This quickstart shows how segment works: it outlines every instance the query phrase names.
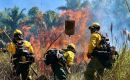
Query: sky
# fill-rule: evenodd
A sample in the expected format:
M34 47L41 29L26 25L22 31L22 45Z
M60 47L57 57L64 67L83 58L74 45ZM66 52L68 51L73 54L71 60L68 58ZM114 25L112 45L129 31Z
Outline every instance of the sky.
M29 9L32 7L36 6L39 7L40 10L44 11L53 10L59 12L57 9L57 7L65 5L65 0L0 0L0 11L1 11L6 8L11 8L15 6L17 6L22 9L25 8L28 10Z

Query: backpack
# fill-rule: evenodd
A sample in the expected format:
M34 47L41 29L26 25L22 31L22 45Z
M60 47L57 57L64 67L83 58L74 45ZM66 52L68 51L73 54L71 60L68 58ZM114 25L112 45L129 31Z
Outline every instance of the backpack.
M66 62L66 61L63 55L63 51L55 49L51 49L46 52L48 53L45 53L44 61L46 65L52 64L51 65L59 63L63 65L64 66Z
M112 56L111 47L109 43L107 42L110 40L105 38L107 37L102 37L101 43L102 47L101 46L101 51L105 51L105 53L103 53L103 54L100 59L101 59L102 64L106 67L104 68L111 69L112 67Z
M13 64L16 65L20 63L29 63L30 64L34 62L34 57L33 57L31 53L30 55L30 52L26 49L24 45L24 41L16 43L15 42L16 51L14 55L12 57L13 60Z
M101 41L99 45L101 45L101 47L99 48L95 48L93 53L91 54L95 57L97 57L97 58L105 68L109 68L109 70L112 66L112 61L111 63L112 58L111 47L109 43L108 44L109 39L108 39L102 35L100 33L101 37Z

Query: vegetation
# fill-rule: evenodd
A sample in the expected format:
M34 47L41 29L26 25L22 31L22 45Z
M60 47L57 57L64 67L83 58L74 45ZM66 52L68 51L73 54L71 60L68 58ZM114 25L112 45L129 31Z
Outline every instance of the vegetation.
M130 67L129 69L130 64L129 60L130 62L129 58L130 60L130 51L126 46L123 48L122 49L120 52L120 57L119 58L114 65L115 66L111 69L113 70L106 71L103 78L105 80L129 80L130 79L129 75L130 75L129 71L130 73Z
M85 0L65 0L66 2L66 6L61 6L57 8L60 10L79 10L85 7L86 7L87 3L87 1Z
M129 60L130 58L130 50L126 47L125 47L121 49L120 52L120 56L118 60L116 62L111 70L106 70L104 74L104 78L103 76L102 80L128 80L130 79L129 75L130 77L130 72L129 74L130 70L129 68L130 64ZM5 79L3 80L9 79L14 80L11 78L15 78L13 77L12 76L12 68L11 70L12 65L10 64L9 55L4 53L0 53L0 57L1 55L0 59L1 63L0 64L1 65L0 68L0 79ZM85 64L76 64L78 65L74 65L72 69L72 74L69 74L68 76L68 80L84 80L84 76L83 73L87 65ZM41 74L40 72L39 74L39 70L37 65L36 64L36 63L32 66L40 78ZM32 70L31 71L31 75L33 79L34 80L37 78L38 78ZM47 74L45 73L43 74L47 76L47 78L51 78L52 80L53 76L53 75L48 76L50 75Z
M6 30L7 34L11 35L16 28L22 28L22 26L31 27L31 33L35 35L36 36L40 34L37 34L44 31L50 31L56 27L63 25L63 23L64 17L62 17L56 12L51 10L49 11L44 12L44 13L37 8L39 7L33 7L29 10L25 12L26 9L21 9L17 7L13 7L15 8L5 8L5 10L1 11L0 14L0 45L3 40L5 44L6 43L10 40L5 36L5 34L1 32L1 28L2 29ZM119 58L113 66L114 67L110 70L106 70L104 74L103 80L130 80L130 68L129 70L130 64L130 50L126 47L128 46L124 46L121 50L120 48L120 56ZM0 52L0 80L16 80L16 76L15 78L12 74L12 64L10 63L10 59L9 54L4 53ZM58 7L59 10L70 10L74 11L79 10L85 7L88 2L85 0L66 0L66 5L64 6ZM75 64L72 68L72 74L69 74L68 77L69 80L84 80L84 77L83 72L84 72L87 65L83 63L79 64ZM30 75L32 76L33 80L35 80L43 75L48 76L46 77L50 79L54 78L53 73L48 73L50 74L44 72L40 72L40 70L38 66L39 65L37 61L36 63L33 64L32 67L35 71L37 73L36 75L32 69L31 70ZM51 70L47 68L47 71L45 72L49 72Z
M5 10L2 12L0 12L1 16L0 14L0 19L1 25L0 26L7 26L9 29L14 30L20 26L21 19L22 20L25 16L25 14L23 13L25 9L19 10L19 8L18 7L14 7L14 8L11 9L11 8L6 9L5 7Z

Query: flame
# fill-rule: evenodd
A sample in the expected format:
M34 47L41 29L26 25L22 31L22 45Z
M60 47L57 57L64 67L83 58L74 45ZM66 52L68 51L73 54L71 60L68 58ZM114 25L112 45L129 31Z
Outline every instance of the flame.
M26 25L22 26L22 31L24 31L24 36L25 38L32 33L30 33L31 27L29 26L24 26Z
M86 54L88 49L86 48L88 48L88 44L86 40L87 36L85 36L89 34L86 34L87 27L86 24L89 19L90 21L90 17L88 12L90 12L88 10L84 9L83 10L73 11L70 10L63 13L62 16L67 15L68 15L71 20L75 20L76 24L76 28L75 26L76 30L75 36L74 34L70 39L70 41L78 46L79 44L80 46L77 50L77 52L82 53L80 54L84 57L83 58L79 57L80 58L77 58L79 63L80 62L83 60L81 59L86 60L87 60L87 58Z
M73 43L77 46L76 49L78 56L76 56L76 60L78 64L79 63L83 61L83 60L87 60L86 54L88 49L88 41L86 41L87 39L87 35L89 34L86 34L87 28L86 24L90 19L89 10L87 9L83 9L81 10L74 11L70 10L64 11L65 12L61 13L60 17L64 17L69 16L70 19L75 21L75 34L70 37L64 33L64 27L62 26L56 27L52 29L47 31L43 31L38 28L39 30L39 32L37 36L35 36L32 32L32 35L29 31L31 27L29 27L23 26L22 28L24 32L26 37L28 36L26 35L31 35L30 39L30 43L31 42L34 49L35 54L36 58L36 59L38 62L41 69L43 69L45 68L43 62L42 63L43 59L43 56L47 49L50 48L55 48L59 49L66 48L66 47L69 43ZM39 15L38 18L40 18ZM54 43L53 44L53 45L50 44ZM45 70L41 70L43 71Z

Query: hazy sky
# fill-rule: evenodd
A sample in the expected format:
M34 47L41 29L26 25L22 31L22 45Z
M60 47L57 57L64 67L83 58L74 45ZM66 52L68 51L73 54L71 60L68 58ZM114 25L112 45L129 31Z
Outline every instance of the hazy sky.
M40 7L38 8L43 11L52 10L58 11L56 8L59 6L65 5L65 0L0 0L0 11L4 9L5 8L13 8L11 7L17 6L22 9L22 8L26 8L27 10L34 6Z

